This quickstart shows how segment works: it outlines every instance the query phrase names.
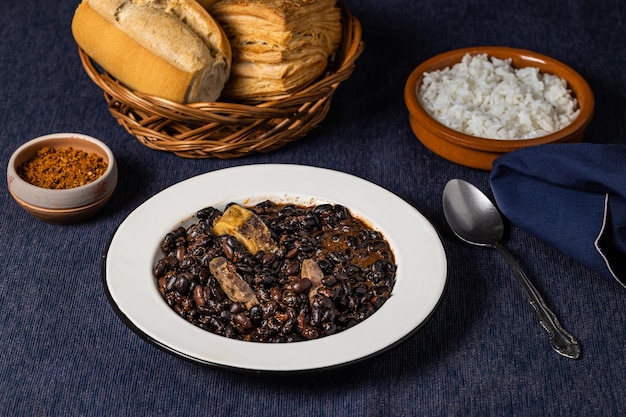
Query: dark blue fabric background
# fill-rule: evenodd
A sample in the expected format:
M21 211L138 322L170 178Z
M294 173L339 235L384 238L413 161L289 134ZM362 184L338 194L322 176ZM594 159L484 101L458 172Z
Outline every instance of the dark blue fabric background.
M546 336L505 262L494 251L466 246L453 238L444 222L440 193L449 178L463 178L489 193L488 173L456 165L429 152L410 131L403 99L404 82L412 69L426 59L443 51L475 45L503 45L528 49L555 57L576 69L590 84L596 96L596 113L584 141L598 143L623 143L626 136L626 3L620 0L471 0L463 2L447 0L346 1L363 26L365 50L352 77L339 88L327 119L305 138L273 153L234 160L189 160L148 149L124 131L108 113L101 93L83 72L69 28L76 1L2 1L0 8L0 160L5 167L13 150L33 136L72 130L101 138L111 147L119 162L120 183L112 199L98 216L82 224L55 227L32 219L11 200L3 181L0 195L0 416L80 416L175 416L243 415L262 416L417 416L421 415L534 416L618 415L626 409L626 292L617 282L597 274L514 225L506 242L565 326L579 338L583 346L583 358L574 362L551 351ZM197 366L155 348L128 330L109 305L101 284L100 260L110 235L129 212L157 192L188 177L230 166L269 162L306 164L341 170L365 178L396 193L423 213L439 229L448 258L448 288L438 309L420 331L395 348L365 362L325 372L296 375L256 375Z

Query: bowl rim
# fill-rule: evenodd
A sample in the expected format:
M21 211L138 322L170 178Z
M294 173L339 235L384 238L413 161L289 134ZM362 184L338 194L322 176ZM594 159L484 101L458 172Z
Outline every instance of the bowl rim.
M36 137L25 142L12 153L7 166L7 176L8 188L12 196L18 198L29 205L38 209L53 210L64 210L78 208L95 203L102 198L102 189L108 196L117 185L117 164L113 152L105 143L89 135L71 132L59 132ZM17 165L27 160L38 150L45 146L52 146L56 143L69 140L76 142L75 148L81 149L80 143L87 142L101 149L108 160L108 166L104 173L94 181L80 186L66 189L50 189L34 185L23 179L17 173ZM68 200L72 201L77 192L84 192L94 196L101 196L86 204L45 204L44 202ZM34 194L35 198L28 198Z
M551 57L525 49L499 46L477 46L458 49L439 54L428 59L416 67L410 74L405 84L404 95L405 103L411 116L416 122L421 123L423 128L436 133L441 139L467 148L493 152L504 152L542 144L561 142L587 126L591 119L594 111L595 101L593 93L590 87L583 77L571 67ZM540 71L556 75L568 82L568 87L576 97L580 111L578 117L566 127L550 134L535 138L525 139L499 139L483 138L466 134L447 127L429 115L419 102L417 90L421 84L423 73L447 67L459 62L468 53L473 55L484 54L502 59L511 58L515 61L526 63L530 66L538 67ZM552 70L542 70L549 66Z

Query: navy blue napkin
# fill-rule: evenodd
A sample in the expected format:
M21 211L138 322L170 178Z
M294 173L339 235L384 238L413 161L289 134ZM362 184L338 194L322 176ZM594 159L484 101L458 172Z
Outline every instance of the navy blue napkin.
M626 288L626 145L577 143L573 144L555 144L535 146L505 154L495 160L490 177L491 186L497 205L505 216L515 225L531 233L600 274L617 279Z

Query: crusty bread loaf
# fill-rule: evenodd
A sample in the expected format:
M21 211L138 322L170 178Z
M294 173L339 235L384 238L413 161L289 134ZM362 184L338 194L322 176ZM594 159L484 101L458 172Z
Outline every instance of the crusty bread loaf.
M225 31L231 44L233 59L230 78L223 92L224 98L257 102L282 98L300 90L322 75L327 66L329 56L338 49L342 36L341 11L336 5L336 0L220 0L208 9L210 13Z
M196 0L203 8L207 9L207 10L219 0Z
M214 101L218 99L230 74L231 56L230 45L222 29L202 6L194 0L84 0L77 8L72 24L72 32L77 43L94 61L115 78L132 90L160 97L180 103Z

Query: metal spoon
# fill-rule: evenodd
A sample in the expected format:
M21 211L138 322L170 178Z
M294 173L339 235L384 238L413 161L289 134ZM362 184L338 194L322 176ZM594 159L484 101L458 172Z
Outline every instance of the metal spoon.
M540 323L547 332L554 350L565 357L576 359L580 357L580 344L569 332L562 327L555 315L547 306L539 293L507 249L500 243L504 229L504 223L498 210L485 194L471 184L458 179L452 179L446 185L443 192L443 208L446 219L453 232L462 240L471 244L493 248L497 250L506 260L520 282L531 305L536 311Z

